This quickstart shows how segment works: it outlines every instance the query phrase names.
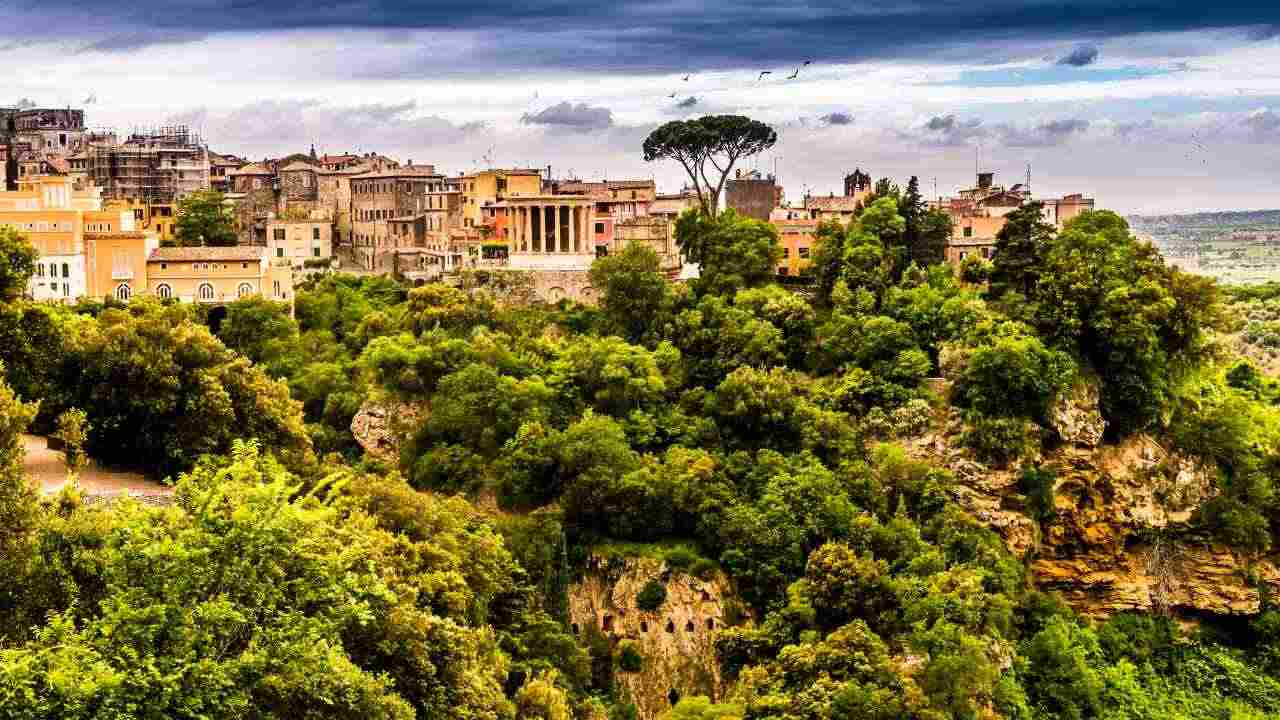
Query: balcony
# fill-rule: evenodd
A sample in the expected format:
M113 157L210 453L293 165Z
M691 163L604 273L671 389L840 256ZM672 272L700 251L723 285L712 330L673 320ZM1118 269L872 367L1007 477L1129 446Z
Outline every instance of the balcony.
M122 281L134 279L134 271L130 268L113 268L111 275L112 280Z

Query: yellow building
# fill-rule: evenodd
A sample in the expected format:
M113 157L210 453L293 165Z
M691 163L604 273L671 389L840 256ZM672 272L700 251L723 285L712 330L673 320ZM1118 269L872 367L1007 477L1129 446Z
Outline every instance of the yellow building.
M272 260L287 260L294 268L302 268L307 261L314 263L331 261L333 254L333 225L327 220L292 220L277 219L267 222L268 254Z
M210 304L229 303L241 298L256 295L279 301L293 301L292 272L288 262L272 262L264 247L237 246L233 247L163 247L152 250L146 262L147 291L159 298Z
M104 297L109 295L120 301L129 301L138 293L147 292L147 260L150 253L159 247L159 241L154 234L135 231L108 232L90 232L85 234L87 295L91 297Z
M132 212L119 210L103 210L99 189L76 189L73 178L65 176L30 176L20 180L18 190L0 192L0 226L12 227L22 233L40 254L27 292L35 299L69 302L83 296L100 296L115 292L117 283L96 271L103 266L111 267L114 263L112 253L127 247L131 258L158 244L153 235L139 231ZM143 269L139 267L131 271L138 274Z
M113 211L127 211L132 213L137 227L144 230L153 232L165 244L173 241L176 231L177 208L175 204L167 203L149 203L134 199L135 200L106 200L106 208Z
M815 232L821 221L816 219L775 219L771 220L779 234L779 242L783 251L783 256L777 269L778 275L799 276L811 263L811 256L816 243Z
M482 211L487 205L491 205L509 197L536 196L542 193L542 178L541 171L536 169L490 169L464 176L458 180L463 199L463 227L479 227L482 223Z

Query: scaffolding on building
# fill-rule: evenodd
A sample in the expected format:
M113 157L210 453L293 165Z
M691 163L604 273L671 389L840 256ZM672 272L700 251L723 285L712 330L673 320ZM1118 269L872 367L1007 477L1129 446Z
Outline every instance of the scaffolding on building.
M209 187L209 152L201 137L185 125L168 125L155 128L135 128L121 144L95 147L90 150L89 173L95 184L102 188L104 199L139 201L149 205L171 203L187 193Z

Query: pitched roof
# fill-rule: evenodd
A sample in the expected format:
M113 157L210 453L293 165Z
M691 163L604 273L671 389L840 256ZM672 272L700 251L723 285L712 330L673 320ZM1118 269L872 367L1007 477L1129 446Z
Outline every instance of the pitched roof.
M267 251L265 247L243 246L231 247L163 247L153 250L148 257L148 262L167 261L177 262L188 261L258 261L265 257Z
M280 172L307 171L314 172L318 169L311 164L296 160L279 169Z
M859 198L847 196L830 196L826 197L818 196L810 196L805 198L805 208L826 211L834 211L851 212L856 209Z
M255 162L241 167L228 173L230 175L272 175L273 171L262 163Z
M392 168L378 172L371 172L355 176L359 179L388 178L419 177L442 177L435 170L434 165L407 165L396 168Z

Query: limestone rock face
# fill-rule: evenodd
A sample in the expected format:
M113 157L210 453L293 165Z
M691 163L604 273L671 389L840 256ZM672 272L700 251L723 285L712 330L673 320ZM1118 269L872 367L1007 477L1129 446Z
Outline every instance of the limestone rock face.
M907 444L910 454L950 469L957 481L950 493L955 501L976 518L998 531L1013 554L1034 558L1030 565L1034 582L1043 590L1054 591L1082 614L1101 617L1124 611L1164 611L1186 615L1256 614L1260 605L1259 585L1273 595L1280 590L1280 571L1273 558L1248 557L1215 540L1193 523L1196 511L1216 495L1216 469L1167 451L1149 435L1135 435L1116 445L1089 446L1089 442L1065 446L1039 457L1039 465L1055 470L1054 515L1039 524L1028 515L1019 487L1020 468L993 469L976 462L956 441L954 423Z
M669 708L672 689L681 697L706 694L714 699L724 696L725 687L715 655L714 640L716 632L725 625L726 601L734 596L727 580L719 572L705 580L666 567L662 560L649 558L610 558L593 556L583 578L569 588L569 609L573 630L581 637L593 627L609 639L614 648L624 639L636 642L644 660L640 672L615 672L615 681L635 705L641 720L652 720ZM635 597L651 579L664 583L667 594L665 602L653 612L638 609Z
M1096 380L1085 379L1079 381L1071 388L1054 399L1048 409L1048 419L1051 426L1058 434L1064 442L1089 447L1095 447L1101 442L1106 423L1099 410L1099 386Z
M407 440L409 431L419 414L418 408L405 404L386 401L366 400L352 420L351 431L357 442L367 453L380 460L392 463L397 461L403 443Z

